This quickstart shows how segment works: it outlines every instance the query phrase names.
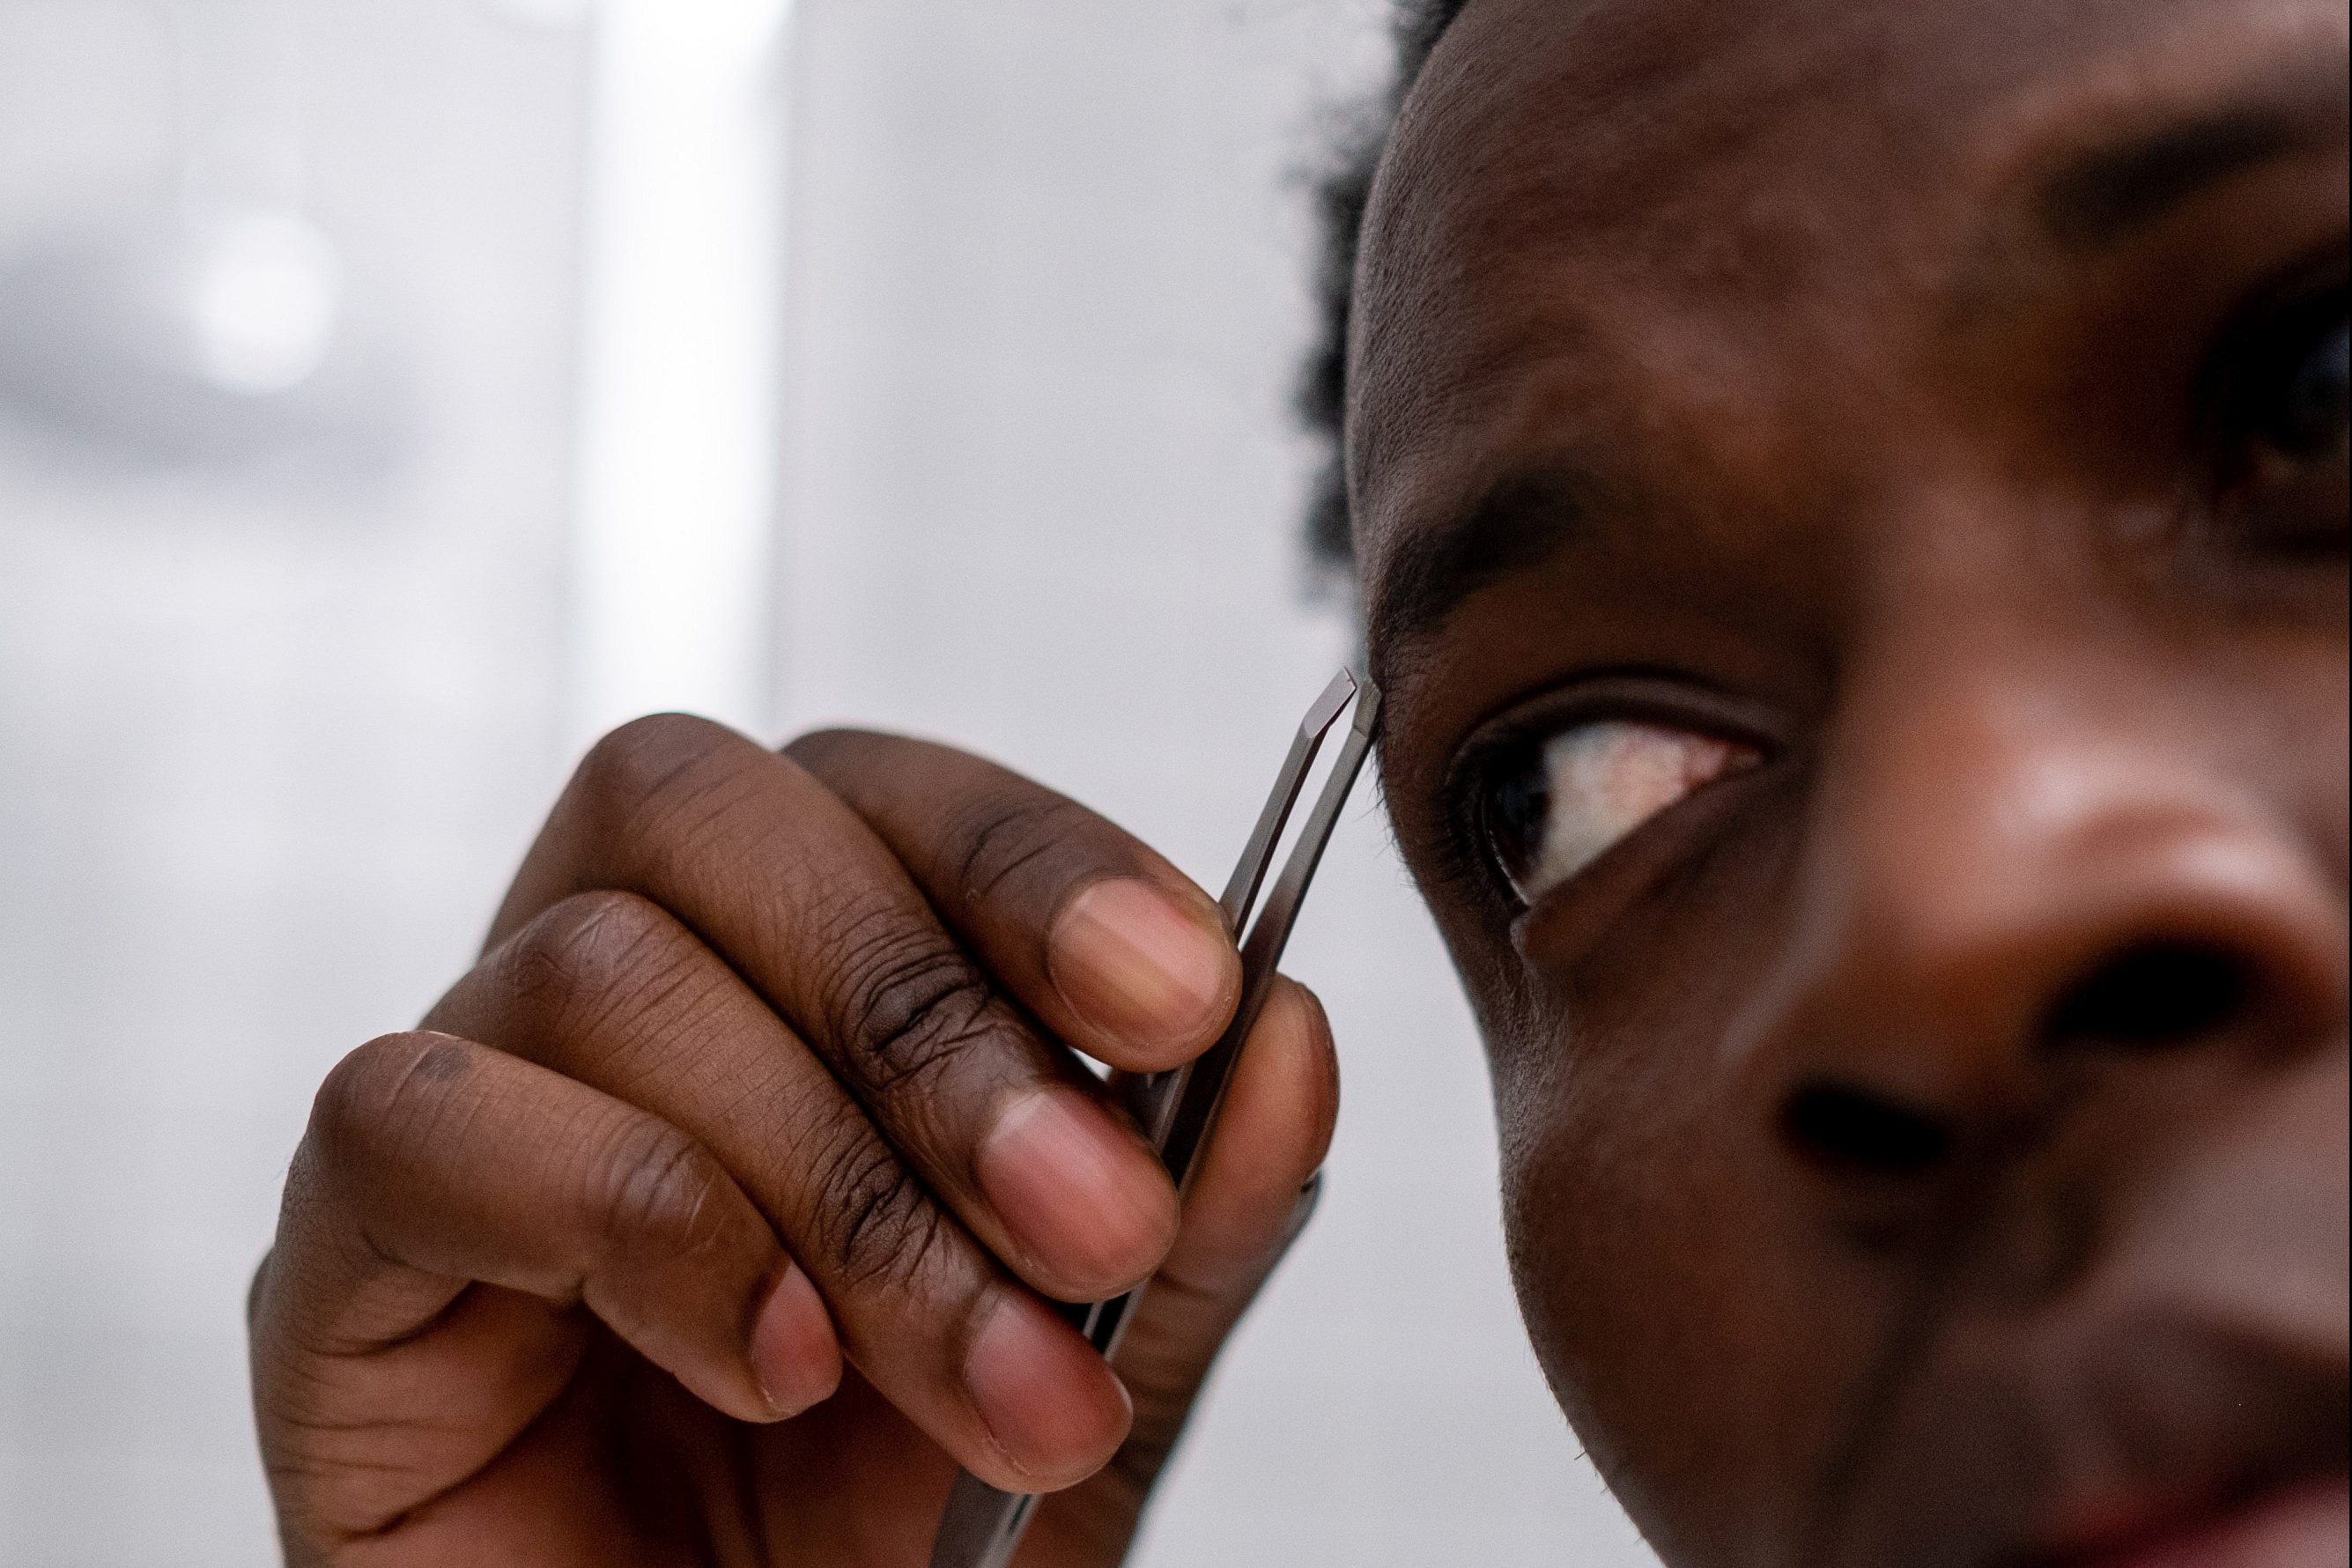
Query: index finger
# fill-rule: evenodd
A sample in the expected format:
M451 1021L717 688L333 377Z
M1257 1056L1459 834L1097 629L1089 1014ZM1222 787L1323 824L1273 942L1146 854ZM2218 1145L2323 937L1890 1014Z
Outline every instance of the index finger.
M1217 902L1163 858L1093 811L1005 768L950 746L873 731L837 729L803 736L785 752L850 806L898 858L941 919L1023 1005L1065 1043L1112 1066L1139 1072L1164 1069L1192 1059L1217 1039L1239 1001L1242 967Z

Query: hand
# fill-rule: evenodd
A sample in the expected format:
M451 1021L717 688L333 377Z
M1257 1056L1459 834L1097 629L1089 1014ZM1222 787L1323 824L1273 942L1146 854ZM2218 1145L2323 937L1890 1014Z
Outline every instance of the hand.
M952 749L856 731L810 735L779 755L706 721L672 717L638 721L601 742L566 791L509 892L482 959L415 1031L362 1046L328 1077L289 1174L276 1245L255 1283L250 1312L258 1428L289 1563L301 1565L772 1563L782 1568L922 1568L957 1464L1009 1490L1051 1491L1018 1561L1025 1568L1115 1564L1216 1351L1292 1236L1337 1112L1336 1056L1320 1009L1304 989L1281 982L1242 1055L1222 1124L1183 1209L1148 1146L1075 1051L1130 1073L1188 1061L1215 1040L1237 1004L1240 963L1214 902L1140 843L1063 797ZM1114 1374L1047 1302L1103 1299L1151 1279Z

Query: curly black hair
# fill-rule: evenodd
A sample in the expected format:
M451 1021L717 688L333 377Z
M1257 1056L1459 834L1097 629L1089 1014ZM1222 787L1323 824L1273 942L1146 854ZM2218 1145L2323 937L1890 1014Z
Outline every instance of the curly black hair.
M1315 195L1322 238L1317 281L1321 329L1298 388L1296 406L1304 424L1326 447L1325 463L1310 500L1307 523L1307 542L1316 560L1343 574L1352 565L1351 531L1341 439L1346 394L1346 351L1360 234L1376 169L1401 106L1442 36L1468 0L1402 0L1395 27L1398 65L1391 85L1356 132L1345 141L1328 172L1317 183Z

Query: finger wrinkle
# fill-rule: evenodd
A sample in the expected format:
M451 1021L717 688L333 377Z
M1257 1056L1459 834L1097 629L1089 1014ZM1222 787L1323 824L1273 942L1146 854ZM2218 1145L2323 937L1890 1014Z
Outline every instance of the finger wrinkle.
M837 1037L856 1042L861 1055L858 1069L862 1082L885 1092L918 1086L942 1074L968 1048L987 1037L995 997L987 983L957 952L924 935L893 932L875 944L879 951L848 965L855 977L846 989Z
M734 860L744 847L740 828L744 821L766 818L772 782L752 767L730 764L715 777L681 785L674 779L667 787L678 798L647 802L647 811L658 813L653 826L659 830L656 840L670 840L669 858L682 862ZM772 827L764 837L777 839L787 836Z
M727 1012L726 980L692 962L692 955L677 955L627 985L577 998L563 1032L610 1043L604 1059L613 1075L612 1091L627 1100L649 1081L657 1080L680 1043L705 1032Z
M598 1166L596 1210L603 1217L607 1238L627 1255L650 1245L665 1259L691 1259L711 1251L728 1235L721 1205L714 1204L728 1178L692 1140L664 1124L648 1120L635 1123L611 1146Z
M499 968L518 1000L551 995L541 1010L560 1016L576 996L601 989L630 973L642 948L667 936L671 921L656 906L635 894L613 889L573 894L535 917L501 951Z
M647 804L659 800L681 776L726 749L725 742L740 738L709 721L681 715L653 715L622 726L600 740L583 762L576 783L594 817L625 827Z
M1003 883L1038 859L1068 845L1091 814L1066 798L1049 795L1024 799L1006 793L963 808L953 816L951 838L961 839L953 880L967 903L984 902Z
M845 1139L843 1148L830 1152L819 1176L818 1189L824 1195L824 1228L832 1232L830 1251L845 1280L856 1289L883 1286L908 1293L928 1253L941 1241L940 1216L917 1178L887 1146L868 1135Z

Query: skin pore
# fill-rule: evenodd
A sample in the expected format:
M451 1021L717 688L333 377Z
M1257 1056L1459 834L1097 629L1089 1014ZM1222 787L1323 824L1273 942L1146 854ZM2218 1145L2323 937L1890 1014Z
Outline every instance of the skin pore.
M1515 1275L1539 1359L1594 1459L1671 1563L2344 1563L2347 1417L2347 16L2336 1L1470 0L1409 96L1373 188L1356 280L1347 402L1349 496L1376 673L1388 691L1382 766L1400 839L1472 994L1492 1058Z

